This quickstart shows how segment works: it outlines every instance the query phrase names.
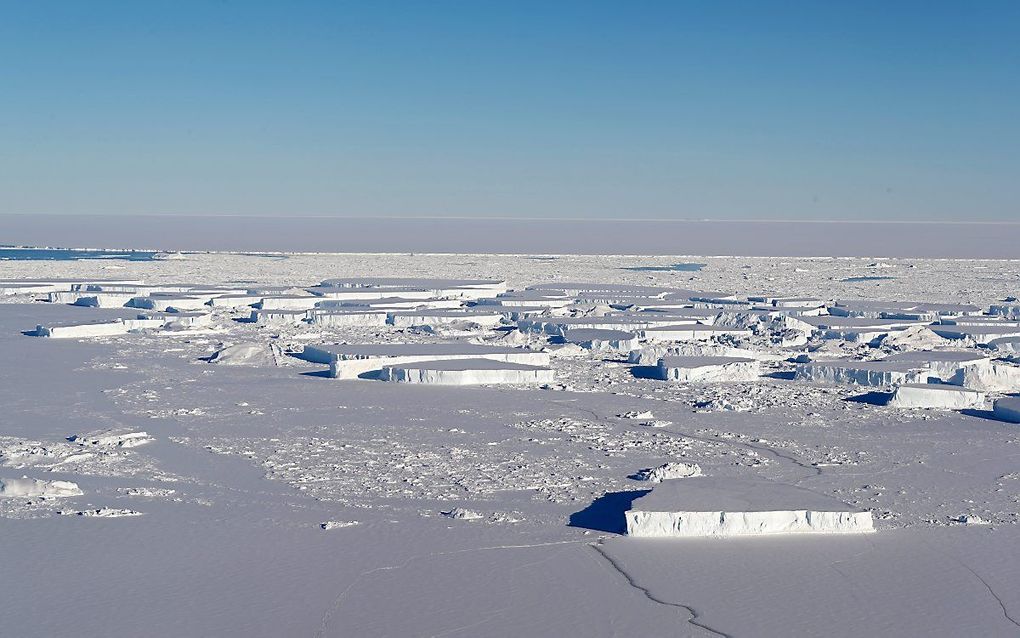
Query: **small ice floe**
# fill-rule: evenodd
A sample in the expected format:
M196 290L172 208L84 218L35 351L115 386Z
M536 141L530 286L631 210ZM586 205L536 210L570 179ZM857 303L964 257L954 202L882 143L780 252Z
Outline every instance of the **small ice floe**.
M524 520L523 516L518 512L495 512L489 518L489 522L494 523L507 523L511 524L520 522Z
M82 491L76 483L70 481L54 480L49 481L23 477L19 479L0 479L0 497L13 498L63 498L83 495Z
M116 428L72 435L66 440L84 446L132 448L152 441L154 439L145 431L135 431L123 428Z
M479 520L485 517L481 514L471 510L459 507L456 507L448 511L441 512L442 516L453 519L462 520Z
M628 411L617 415L618 418L631 419L651 419L655 417L651 411Z
M320 528L327 531L337 529L347 528L359 525L361 523L356 520L341 521L333 520L323 522L319 526Z
M141 516L143 513L131 509L123 508L115 508L103 507L103 508L83 510L75 510L61 511L60 514L66 516L92 517L101 518L112 518Z
M750 411L753 407L752 403L744 399L733 397L733 400L723 397L717 397L712 399L696 401L693 406L696 412L705 413L726 411L739 412L745 412Z
M207 359L209 362L222 365L255 366L263 366L272 367L278 365L279 357L272 344L248 343L242 343L224 347L217 351Z
M971 526L982 525L988 525L990 522L976 515L968 514L964 514L951 518L951 521L955 523Z
M118 488L118 493L127 496L149 498L166 498L175 494L175 490L162 488L137 487L135 488Z
M639 426L646 427L657 428L666 427L673 424L671 421L657 419L653 419L648 421L644 421L638 424Z
M676 462L670 462L654 468L643 469L636 473L632 478L639 480L658 483L664 480L683 478L697 477L702 476L702 471L699 465L694 463Z

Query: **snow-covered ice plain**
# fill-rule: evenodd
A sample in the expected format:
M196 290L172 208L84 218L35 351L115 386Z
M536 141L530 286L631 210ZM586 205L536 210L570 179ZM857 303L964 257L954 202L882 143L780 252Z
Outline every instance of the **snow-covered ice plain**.
M456 254L202 254L167 254L155 260L0 261L0 565L0 634L24 636L1020 636L1020 419L1018 358L1020 262L1003 260ZM626 535L631 510L654 535Z

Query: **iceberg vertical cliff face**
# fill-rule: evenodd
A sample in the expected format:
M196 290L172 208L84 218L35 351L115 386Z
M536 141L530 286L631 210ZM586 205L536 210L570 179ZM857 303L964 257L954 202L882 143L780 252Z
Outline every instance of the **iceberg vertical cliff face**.
M749 480L701 477L663 481L648 494L634 501L625 517L627 534L636 537L719 537L806 533L829 534L874 532L872 513L867 511L855 511L849 506L835 499L793 486L755 479Z
M889 407L906 408L922 408L954 410L983 407L985 400L985 393L953 385L931 384L908 384L899 386L893 393L888 403Z
M702 383L721 382L736 382L753 381L759 378L761 372L760 363L757 359L720 357L697 357L667 356L659 360L657 367L657 378L670 381Z
M978 390L1006 392L1020 391L1020 367L1003 364L993 364L985 366L971 366L961 369L948 381L952 384Z
M804 533L865 533L874 531L871 512L834 512L807 510L778 510L757 512L660 512L630 511L626 513L627 535L641 537L712 537Z

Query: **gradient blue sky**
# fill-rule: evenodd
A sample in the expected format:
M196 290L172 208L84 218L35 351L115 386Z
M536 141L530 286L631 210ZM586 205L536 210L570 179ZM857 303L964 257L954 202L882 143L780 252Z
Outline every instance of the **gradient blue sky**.
M790 219L1020 220L1020 2L864 1L842 2L576 2L468 1L366 2L0 1L0 213L235 214L277 215Z

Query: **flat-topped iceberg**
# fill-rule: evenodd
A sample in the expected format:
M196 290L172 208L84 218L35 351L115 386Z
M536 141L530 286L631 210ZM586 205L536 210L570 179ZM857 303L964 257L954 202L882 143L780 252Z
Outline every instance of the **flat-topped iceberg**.
M588 329L580 328L567 330L563 337L566 342L576 344L586 349L597 351L609 350L630 351L638 347L639 342L637 337L634 333L622 330L600 329Z
M554 371L548 367L519 364L483 359L460 359L454 360L426 361L388 365L381 370L380 379L389 382L443 385L514 384L528 384L551 383L554 379Z
M700 477L662 481L649 493L635 500L625 515L627 535L638 537L718 537L808 533L820 534L865 533L874 531L871 512L857 510L839 500L794 486L762 480Z
M43 337L56 338L84 338L108 336L126 334L134 330L155 329L163 327L167 322L166 318L156 317L154 318L128 319L119 319L108 321L77 323L37 325L34 335Z
M952 385L938 384L904 384L896 388L887 404L891 407L904 408L922 408L957 410L983 407L985 400L985 396L983 392Z
M708 341L718 337L750 337L751 331L742 329L712 326L692 323L688 325L670 325L650 327L640 331L641 335L650 341L680 342L699 341Z
M1020 367L1003 363L991 363L983 366L970 366L959 369L948 381L953 384L977 390L1000 392L1011 392L1020 391Z
M657 367L657 378L670 381L705 383L712 382L754 381L760 377L760 363L757 359L732 357L694 356L666 356L659 360Z
M430 344L366 344L310 345L304 347L302 358L312 362L330 364L330 377L344 379L353 379L363 376L378 375L384 367L426 361L482 359L542 367L549 366L549 353L518 347L485 345L459 342Z
M688 343L662 344L651 344L631 351L628 357L628 363L639 365L656 365L659 360L667 356L708 356L750 358L758 358L758 354L752 350L702 342L686 342Z
M847 383L865 386L885 386L926 382L929 371L925 365L907 361L857 361L837 360L833 361L798 363L796 367L794 379L804 381L828 384L840 384Z

